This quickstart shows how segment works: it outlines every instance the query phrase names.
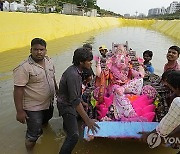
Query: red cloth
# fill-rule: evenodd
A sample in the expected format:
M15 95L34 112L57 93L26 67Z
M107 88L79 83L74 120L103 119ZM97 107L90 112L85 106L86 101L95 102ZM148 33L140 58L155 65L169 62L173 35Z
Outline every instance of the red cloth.
M164 67L164 72L168 71L169 70L180 70L180 66L177 61L176 61L174 65L169 65L167 62Z

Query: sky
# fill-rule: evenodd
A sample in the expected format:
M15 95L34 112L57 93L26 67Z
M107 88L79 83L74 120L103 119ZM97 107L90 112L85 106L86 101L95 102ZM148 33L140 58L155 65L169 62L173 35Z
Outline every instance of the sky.
M159 8L163 7L167 8L170 4L171 2L172 4L173 0L97 0L97 4L100 8L105 9L109 11L114 11L112 12L118 13L122 15L129 13L131 15L136 15L136 11L138 12L137 15L140 13L144 13L146 15L148 14L148 10L152 8ZM179 0L174 0L174 1L178 1Z

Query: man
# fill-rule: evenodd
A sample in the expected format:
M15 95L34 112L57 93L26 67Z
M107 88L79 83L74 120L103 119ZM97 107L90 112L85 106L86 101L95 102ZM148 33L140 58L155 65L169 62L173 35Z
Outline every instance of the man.
M144 68L147 73L148 73L148 72L152 74L153 72L154 74L154 69L151 62L149 61L151 61L153 56L153 52L149 50L147 50L143 52L143 57L144 61L143 65L144 63Z
M88 49L91 53L92 51L92 45L88 43L84 44L83 43L83 48L84 48ZM92 72L93 77L95 77L94 70L93 72L92 66L90 69ZM83 73L81 74L83 75ZM82 76L82 77L83 77L84 76Z
M180 90L180 71L173 71L167 76L167 80L164 82L167 82L167 86L175 93L177 97L174 98L172 102L168 112L163 118L160 122L156 129L157 132L160 136L165 137L169 135L180 123Z
M143 133L142 139L145 140L149 134L153 133L157 133L159 136L164 137L179 137L180 131L180 111L180 71L171 71L167 76L167 80L165 81L167 86L175 93L177 97L174 98L169 109L168 113L165 115L156 128L156 129L149 133Z
M89 118L84 109L82 104L84 104L81 97L82 93L82 79L81 74L83 69L89 69L91 68L93 56L91 52L86 48L80 48L75 50L73 58L73 65L72 65L66 69L66 70L63 74L60 81L59 87L58 104L57 104L59 112L59 115L63 117L63 126L66 133L66 138L61 148L60 153L61 154L71 154L71 153L75 146L78 141L79 136L78 125L76 115L77 117L77 112L82 118L85 122L89 129L91 129L94 134L97 130L98 126L95 122L95 121Z
M83 43L83 48L86 48L90 50L91 53L92 51L92 45L88 43L84 44Z
M13 73L14 79L14 100L17 113L15 118L21 123L27 123L27 128L25 144L28 151L31 151L40 135L42 134L42 125L48 122L51 117L52 119L53 111L53 106L52 106L55 90L57 90L57 86L55 80L55 74L54 67L50 59L45 56L47 52L46 43L43 39L39 38L34 38L31 42L30 56L24 62L14 69Z
M100 63L101 67L103 70L107 68L107 62L106 64L107 59L107 56L106 56L108 52L108 49L104 46L106 45L103 45L99 47L99 51L101 55L100 59ZM98 62L97 63L98 65Z
M104 46L106 45L103 45L99 47L99 51L102 57L102 58L106 58L106 53L107 55L108 49Z
M164 72L168 70L180 70L180 66L177 61L179 57L180 52L180 48L177 46L171 46L168 50L167 56L166 56L168 61L165 65L164 68Z

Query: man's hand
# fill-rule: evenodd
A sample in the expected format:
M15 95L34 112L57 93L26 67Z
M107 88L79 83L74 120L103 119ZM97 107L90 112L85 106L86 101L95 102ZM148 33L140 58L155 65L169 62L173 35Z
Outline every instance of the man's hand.
M24 86L14 86L14 101L17 113L16 116L17 121L19 121L19 122L24 124L25 122L26 124L26 118L28 118L27 114L26 113L23 109L23 104L24 90Z
M101 128L94 122L98 121L94 119L90 119L84 109L82 103L78 103L80 104L76 106L76 109L77 111L80 115L88 127L88 132L87 132L88 134L89 130L91 130L93 134L97 133L97 129Z
M97 120L93 119L88 118L90 119L86 122L87 127L88 125L88 129L87 133L89 133L89 130L91 130L93 134L97 133L98 130L96 130L101 128L94 122L97 122Z
M28 119L29 118L24 110L20 111L18 111L16 115L16 120L23 124L26 123L26 119Z

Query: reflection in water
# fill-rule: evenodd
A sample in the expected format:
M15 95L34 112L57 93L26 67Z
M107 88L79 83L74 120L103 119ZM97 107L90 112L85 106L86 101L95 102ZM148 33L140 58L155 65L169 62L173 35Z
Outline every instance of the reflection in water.
M126 41L128 41L131 48L137 51L137 55L141 56L144 50L149 49L154 52L152 63L155 68L155 73L161 74L166 60L166 53L168 48L172 45L180 45L179 40L173 40L169 38L164 36L159 33L141 28L126 27L114 28L106 30L96 31L91 32L73 36L63 38L48 42L48 55L51 56L55 64L56 70L56 77L58 82L61 75L68 66L71 65L73 52L76 48L82 46L82 44L88 42L93 44L93 53L98 55L98 47L103 44L107 46L110 50L112 42L119 43L123 43ZM0 53L0 115L0 153L5 154L25 154L24 139L26 127L25 125L22 125L15 120L15 109L13 103L12 91L13 87L12 74L12 69L19 64L22 60L26 59L29 54L29 47L24 47L26 48L11 50L6 52ZM148 148L147 144L142 143L134 140L124 140L106 139L100 138L94 140L90 142L87 142L81 139L74 150L74 153L81 154L100 154L98 153L109 154L114 153L129 154L138 151L139 154L172 154L176 152L169 148L160 147L153 149ZM56 109L54 115L48 126L44 129L44 133L42 137L38 140L37 145L34 150L34 154L57 154L59 150L64 139L64 133L62 129L62 119L58 117L58 113Z

